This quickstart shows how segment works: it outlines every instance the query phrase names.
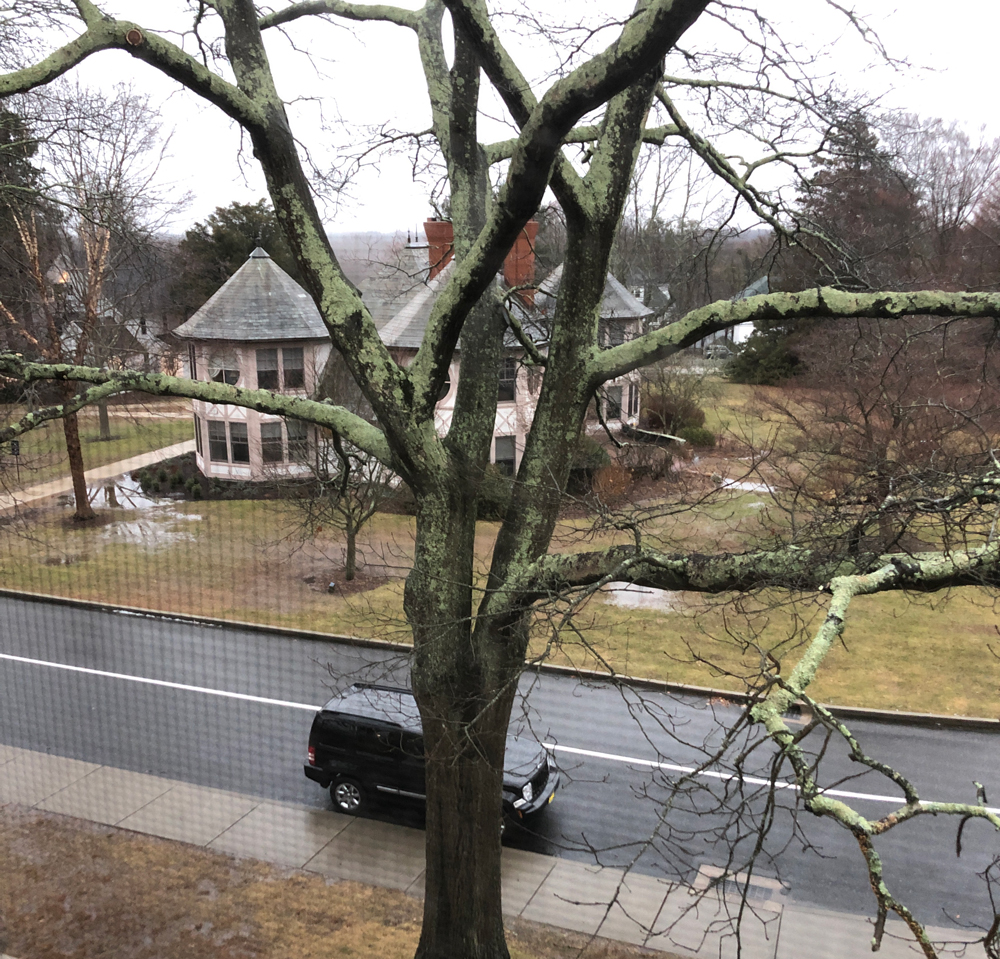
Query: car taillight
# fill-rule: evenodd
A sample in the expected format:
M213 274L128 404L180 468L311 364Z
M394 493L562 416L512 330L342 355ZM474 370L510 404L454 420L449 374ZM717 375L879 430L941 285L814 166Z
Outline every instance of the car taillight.
M315 765L315 747L311 745L308 748L308 761L310 765Z

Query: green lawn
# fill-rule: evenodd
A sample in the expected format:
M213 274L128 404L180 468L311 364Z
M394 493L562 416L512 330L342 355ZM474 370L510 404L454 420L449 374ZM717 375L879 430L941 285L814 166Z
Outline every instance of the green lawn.
M91 469L193 438L193 425L189 416L180 417L163 415L177 412L176 406L163 408L159 416L156 407L137 409L138 416L116 407L111 410L111 440L100 441L97 411L89 411L79 416L80 430L85 467ZM62 424L55 422L20 436L20 454L17 463L5 449L0 464L5 484L25 487L45 482L66 474L68 470ZM9 408L3 411L2 422L13 422L23 414L23 410Z
M381 513L362 536L367 563L361 574L366 589L353 593L326 590L341 564L337 532L326 531L305 546L292 534L293 518L273 503L234 501L166 504L137 524L135 512L111 510L108 522L93 528L78 528L59 513L49 513L28 531L13 525L0 529L0 581L6 588L342 634L409 641L402 610L402 577L412 558L413 519ZM918 711L994 716L1000 714L1000 661L989 650L1000 648L992 599L980 590L960 589L947 597L911 597L895 594L856 599L850 610L843 648L834 649L811 692L822 701ZM726 602L730 598L676 597L673 609L626 609L598 597L574 614L575 634L562 630L552 660L597 669L605 662L621 673L737 690L758 670L762 648L771 651L787 675L797 657L797 646L811 634L824 610L825 596L795 601L764 595ZM666 541L738 543L746 497L734 496L729 507L665 518L660 532ZM608 534L580 543L588 523L578 520L561 525L557 539L578 549L611 540ZM539 614L533 652L543 649L560 609ZM483 522L479 534L482 574L498 526Z

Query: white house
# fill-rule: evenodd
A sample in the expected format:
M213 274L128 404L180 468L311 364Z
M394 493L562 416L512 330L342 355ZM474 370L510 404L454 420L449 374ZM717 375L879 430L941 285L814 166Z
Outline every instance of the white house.
M386 345L400 365L407 365L419 349L434 302L452 270L453 233L450 221L430 220L425 223L427 242L409 242L393 261L360 285L363 298ZM508 334L498 374L498 399L491 460L508 474L517 471L541 388L542 371L525 360L525 352L512 334ZM519 292L509 300L523 328L529 333L542 353L547 349L546 332L554 312L562 275L561 266L535 287L534 243L538 227L533 221L528 224L504 262L502 282L505 287ZM653 313L609 274L601 307L601 335L605 346L617 345L639 334L643 319ZM639 374L633 373L607 384L601 394L602 413L610 429L620 429L623 420L637 425L639 406ZM460 369L460 346L451 360L449 377L436 408L436 425L442 436L449 429L454 408L455 389ZM595 418L587 428L596 431L602 428Z
M246 262L174 335L187 343L187 376L253 389L264 388L310 397L320 392L333 353L327 330L310 296L258 246ZM229 480L253 481L308 473L320 438L310 425L234 406L193 400L197 465L205 476ZM409 242L394 258L361 284L362 296L389 351L402 367L411 362L421 344L434 302L453 268L451 223L444 221L427 221L428 242ZM497 376L498 399L491 460L509 474L518 468L541 388L542 372L525 360L525 351L510 333ZM515 292L510 305L543 354L547 345L545 332L555 308L563 271L559 267L535 289L533 245L538 224L529 223L505 261L502 283ZM605 347L619 344L640 333L642 320L652 313L609 274L601 307L601 336ZM602 416L610 429L620 429L623 422L636 423L639 410L639 376L633 373L605 385L600 397ZM461 359L460 347L456 350L436 410L436 427L443 436L450 429ZM595 416L587 429L602 430Z
M293 395L309 396L314 392L332 351L327 330L311 297L258 246L243 266L194 314L174 331L174 335L187 342L186 373L192 379L211 380L249 389L266 388ZM205 476L229 480L262 480L278 475L305 475L316 442L315 431L307 424L235 406L193 400L197 466Z

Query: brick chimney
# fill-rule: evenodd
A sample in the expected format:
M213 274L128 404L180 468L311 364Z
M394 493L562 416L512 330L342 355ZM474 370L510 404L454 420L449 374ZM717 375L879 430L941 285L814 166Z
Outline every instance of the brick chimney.
M526 305L533 305L535 291L531 286L535 278L535 243L539 227L537 220L528 220L504 261L503 272L504 279L508 287L528 287L517 292Z
M435 219L425 220L424 226L429 248L429 264L430 270L428 279L432 279L439 274L452 258L454 250L454 241L453 226L451 221Z
M528 287L534 282L535 260L534 246L539 226L538 221L532 220L526 223L505 260L503 266L503 276L508 287ZM454 252L454 235L451 220L427 219L424 224L428 244L430 279L438 275L451 260ZM526 304L533 304L535 291L531 289L519 290L519 295Z

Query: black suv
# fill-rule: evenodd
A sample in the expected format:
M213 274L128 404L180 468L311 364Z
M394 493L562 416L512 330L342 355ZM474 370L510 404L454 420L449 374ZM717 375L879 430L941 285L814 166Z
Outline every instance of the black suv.
M378 794L422 800L426 797L422 729L418 710L410 689L371 684L356 684L330 700L315 717L309 738L305 776L331 791L335 807L343 813L359 813ZM537 812L551 802L559 783L559 774L541 743L532 738L510 736L507 740L503 786L504 813L516 820Z

